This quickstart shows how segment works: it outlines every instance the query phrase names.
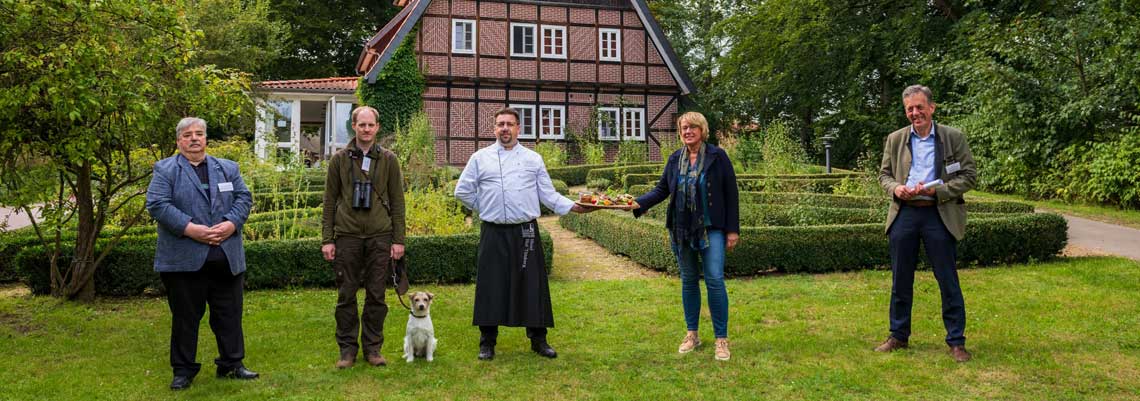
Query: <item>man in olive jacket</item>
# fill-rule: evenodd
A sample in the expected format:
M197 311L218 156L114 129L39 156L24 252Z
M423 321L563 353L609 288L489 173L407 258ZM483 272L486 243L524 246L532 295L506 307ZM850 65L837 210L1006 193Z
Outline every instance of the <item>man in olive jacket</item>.
M383 337L383 325L388 309L385 300L385 287L390 260L403 258L404 252L405 228L405 209L402 178L396 155L376 144L378 111L372 107L362 106L352 111L352 126L355 136L346 147L331 158L326 178L322 220L322 252L325 259L333 262L339 298L335 309L336 338L341 354L335 365L339 369L352 367L361 346L368 362L374 366L386 365L386 360L380 353ZM362 315L358 317L356 293L363 286L366 294Z
M914 275L920 242L924 245L941 291L943 321L947 331L946 342L950 347L950 354L957 362L965 362L972 357L965 347L965 305L956 270L956 245L965 235L966 211L963 194L974 187L977 176L973 159L965 137L959 130L934 123L931 118L936 106L929 87L914 85L905 89L902 96L906 114L912 125L891 133L886 140L879 178L880 185L892 199L886 223L886 231L888 235L893 279L890 306L890 336L874 350L884 353L907 347L910 333Z

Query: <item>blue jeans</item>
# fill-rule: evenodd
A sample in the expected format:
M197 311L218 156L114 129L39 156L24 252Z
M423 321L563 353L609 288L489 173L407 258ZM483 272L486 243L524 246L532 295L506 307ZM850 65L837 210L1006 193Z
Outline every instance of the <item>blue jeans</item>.
M673 251L677 259L682 285L682 302L687 330L698 331L701 302L699 282L702 271L705 280L710 313L716 338L727 338L728 310L728 299L724 279L724 272L726 249L726 240L723 230L708 230L709 246L703 250L696 250L687 245L680 246L672 245Z

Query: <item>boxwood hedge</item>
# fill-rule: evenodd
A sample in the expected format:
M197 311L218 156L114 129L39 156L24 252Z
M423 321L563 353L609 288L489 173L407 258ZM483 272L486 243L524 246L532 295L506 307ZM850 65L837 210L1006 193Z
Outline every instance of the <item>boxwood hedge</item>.
M293 287L330 287L334 285L331 263L321 257L319 237L293 240L246 241L247 273L246 289L259 289ZM465 283L474 281L476 270L477 246L480 237L478 232L451 236L412 236L407 238L408 275L411 283ZM123 296L162 292L163 288L158 274L153 271L156 236L151 235L131 237L120 242L108 255L95 275L96 291L101 295ZM36 294L50 293L49 254L42 245L23 249L15 257L14 263L21 278ZM543 230L540 234L548 270L553 266L553 243L548 233ZM64 265L70 262L71 256L66 251L59 262ZM106 245L107 240L98 242L99 248Z
M727 254L726 274L733 276L750 275L770 270L793 273L813 273L881 267L889 264L887 240L882 223L815 226L781 227L742 227L741 241L736 250ZM967 227L966 239L959 243L958 261L961 266L1024 262L1033 259L1047 259L1057 254L1067 242L1067 224L1061 216L1054 214L1022 214L1008 217L971 219ZM570 214L560 218L560 225L592 239L613 252L625 255L651 268L676 274L676 266L668 241L668 235L661 221L654 219L635 219L627 213L605 211L588 214Z
M616 166L617 167L596 168L589 170L585 182L589 182L599 179L606 179L613 184L621 183L624 176L630 174L657 174L659 177L664 166L661 162L652 164L639 164Z
M607 168L614 167L615 163L607 163L603 164L586 164L570 166L556 167L551 167L547 169L548 173L552 179L559 179L572 186L584 185L587 181L587 175L591 170L599 168Z
M863 175L856 173L833 173L831 174L798 174L776 175L750 174L737 174L738 183L749 182L772 179L779 180L836 180L835 182L844 178L857 178ZM623 188L628 189L636 185L653 185L660 179L661 173L634 174L627 174L622 177ZM745 184L741 184L742 190Z

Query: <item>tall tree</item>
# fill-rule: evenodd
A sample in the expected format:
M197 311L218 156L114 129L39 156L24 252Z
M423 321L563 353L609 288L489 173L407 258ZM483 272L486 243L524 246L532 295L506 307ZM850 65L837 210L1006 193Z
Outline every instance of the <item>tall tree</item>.
M364 43L399 11L390 1L356 0L307 1L302 0L272 0L270 19L288 24L290 33L283 56L265 70L265 79L294 79L321 78L337 76L355 76L355 66Z
M174 123L182 116L195 115L213 122L252 116L248 78L243 74L194 64L194 50L200 35L187 23L179 1L123 0L60 0L46 1L0 0L0 123L0 163L5 197L0 203L14 204L29 212L33 204L42 204L45 219L33 228L53 254L50 269L53 296L90 300L94 295L94 273L126 229L146 219L141 200L154 160L174 150ZM54 179L47 192L28 181L46 176ZM121 229L102 241L104 228L109 221L116 220ZM75 230L75 242L64 241L63 232ZM59 263L67 255L72 256L66 266Z
M290 37L289 26L283 21L270 18L271 0L187 0L185 7L188 22L191 28L197 29L203 32L195 58L195 64L200 65L212 64L220 68L231 68L252 74L255 79L263 76L266 69L275 63L285 52L285 45Z

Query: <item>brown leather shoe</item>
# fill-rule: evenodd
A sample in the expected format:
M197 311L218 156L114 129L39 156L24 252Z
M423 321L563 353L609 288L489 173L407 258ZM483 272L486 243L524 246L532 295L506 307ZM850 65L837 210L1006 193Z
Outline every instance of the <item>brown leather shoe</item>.
M972 357L971 353L967 351L963 345L956 345L950 347L950 354L955 361L960 363L969 361Z
M375 366L385 366L387 363L386 359L378 353L376 353L367 355L367 360L370 365Z
M889 336L885 341L874 349L874 351L879 352L890 352L894 351L898 349L903 349L908 348L908 343L897 339L893 337Z
M355 357L350 355L342 355L339 360L335 364L336 369L344 369L349 368L353 366L355 362Z

